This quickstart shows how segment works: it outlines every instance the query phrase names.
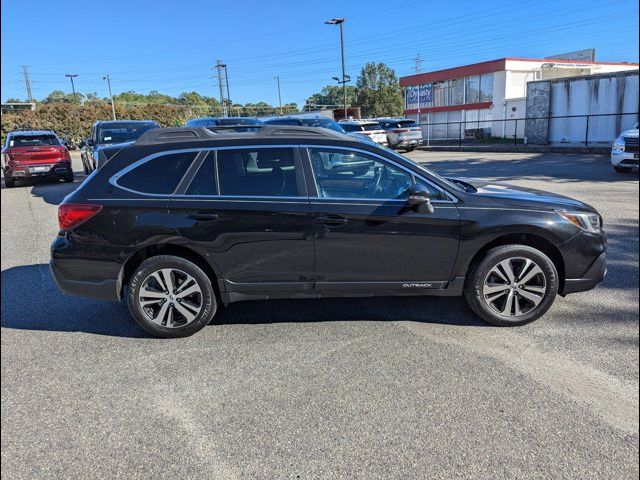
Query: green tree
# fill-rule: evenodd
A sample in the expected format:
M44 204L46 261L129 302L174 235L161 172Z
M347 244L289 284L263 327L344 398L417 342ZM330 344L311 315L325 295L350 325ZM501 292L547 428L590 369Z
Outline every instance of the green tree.
M362 69L356 84L359 103L363 110L362 114L369 117L392 116L402 115L404 102L402 93L399 82L394 70L382 63L367 63Z
M333 105L338 106L343 105L344 101L343 87L338 85L328 85L323 87L321 91L312 95L308 98L307 103L313 105ZM347 103L352 106L357 104L357 96L356 87L347 85Z

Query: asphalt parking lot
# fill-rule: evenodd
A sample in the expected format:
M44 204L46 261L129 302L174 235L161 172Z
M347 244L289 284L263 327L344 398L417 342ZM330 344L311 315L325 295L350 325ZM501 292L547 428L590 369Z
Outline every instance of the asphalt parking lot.
M533 324L513 329L493 328L475 319L461 299L433 298L397 298L261 301L234 304L222 312L217 321L193 337L170 341L150 338L133 324L124 305L64 296L55 287L48 269L48 248L57 231L56 206L76 184L39 184L2 190L2 381L2 478L282 478L625 478L638 478L638 174L616 175L603 156L579 155L415 152L410 156L447 175L493 179L568 195L592 204L602 213L609 236L609 277L597 290L558 299L548 315Z

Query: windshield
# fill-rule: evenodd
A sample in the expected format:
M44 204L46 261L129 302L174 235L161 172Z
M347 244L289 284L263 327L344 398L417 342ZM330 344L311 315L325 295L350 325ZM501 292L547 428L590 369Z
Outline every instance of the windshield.
M42 146L59 146L60 144L58 140L55 135L49 134L45 134L41 135L16 135L10 138L9 147L19 147Z
M399 126L405 128L409 127L413 127L417 126L415 121L411 120L405 120L398 122Z
M381 130L381 126L377 123L374 123L370 124L363 124L362 126L365 131L370 131Z
M138 138L147 131L154 128L159 128L159 126L155 124L125 125L116 125L105 125L99 129L98 139L98 143L103 144L111 144L122 143L136 140Z
M301 118L300 121L303 126L327 128L336 131L340 133L346 133L344 129L336 122L327 118Z

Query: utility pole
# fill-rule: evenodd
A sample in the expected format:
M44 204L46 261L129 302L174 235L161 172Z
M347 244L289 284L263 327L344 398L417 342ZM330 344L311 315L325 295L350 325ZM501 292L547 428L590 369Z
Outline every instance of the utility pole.
M222 116L227 116L227 104L225 100L225 84L222 71L227 67L219 60L217 60L216 69L217 69L218 85L219 86L220 102L222 109Z
M227 110L230 117L232 114L232 104L230 96L229 88L228 73L228 68L227 64L224 64L225 81L226 87L227 103L228 105Z
M31 81L30 76L27 65L23 65L22 68L23 68L24 82L25 84L28 101L33 104L33 99L31 85Z
M415 73L420 73L422 70L422 63L423 61L419 53L418 53L416 57L413 59L415 63L414 64L414 69Z
M279 76L275 76L274 78L277 82L278 97L279 105L279 110L281 116L283 113L281 95L280 82L280 78Z
M325 22L325 24L334 25L339 25L340 31L341 58L342 70L342 81L338 83L342 83L343 87L344 116L345 120L348 118L347 97L347 93L346 84L350 81L350 77L346 75L345 64L344 39L343 29L343 25L345 20L344 18L333 18Z
M65 74L65 78L66 77L70 78L71 82L73 97L74 103L76 100L76 95L74 83L74 78L78 76L78 74Z
M109 93L111 104L113 120L115 121L116 119L116 115L114 101L112 93L110 78L108 74L103 77L103 80L107 80Z

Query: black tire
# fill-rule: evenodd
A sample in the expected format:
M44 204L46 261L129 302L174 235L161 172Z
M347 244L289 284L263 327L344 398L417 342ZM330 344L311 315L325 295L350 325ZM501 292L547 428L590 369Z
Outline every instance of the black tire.
M482 259L471 266L465 286L464 295L467 302L476 315L491 324L498 326L517 326L529 323L539 318L546 313L553 303L557 294L559 282L557 270L551 259L541 251L528 246L515 244L496 247L488 251ZM539 304L520 315L503 315L490 306L483 293L484 281L488 279L491 271L502 261L511 259L517 263L522 259L527 259L532 261L540 267L544 280L546 289ZM517 287L513 287L516 296L522 295ZM529 302L522 299L523 304ZM538 277L542 282L542 277ZM504 290L508 291L509 287Z
M83 160L83 171L85 175L88 175L89 173L89 171L85 162Z
M417 146L413 145L414 146L410 146L406 148L406 153L411 152L415 150Z
M14 188L15 186L15 179L10 175L8 175L5 171L4 180L6 189L7 188Z
M73 182L74 180L74 173L72 172L70 172L66 174L65 175L63 178L64 182L69 183Z
M614 166L614 170L619 173L629 173L632 171L632 167Z
M179 338L192 335L208 325L217 311L218 305L212 281L203 270L190 261L180 257L167 255L160 255L149 258L141 263L132 276L127 289L127 305L133 318L139 326L152 335L163 338ZM174 269L186 273L196 281L201 291L202 308L194 320L185 325L170 328L153 322L148 314L139 303L139 292L145 281L150 275L162 269Z

